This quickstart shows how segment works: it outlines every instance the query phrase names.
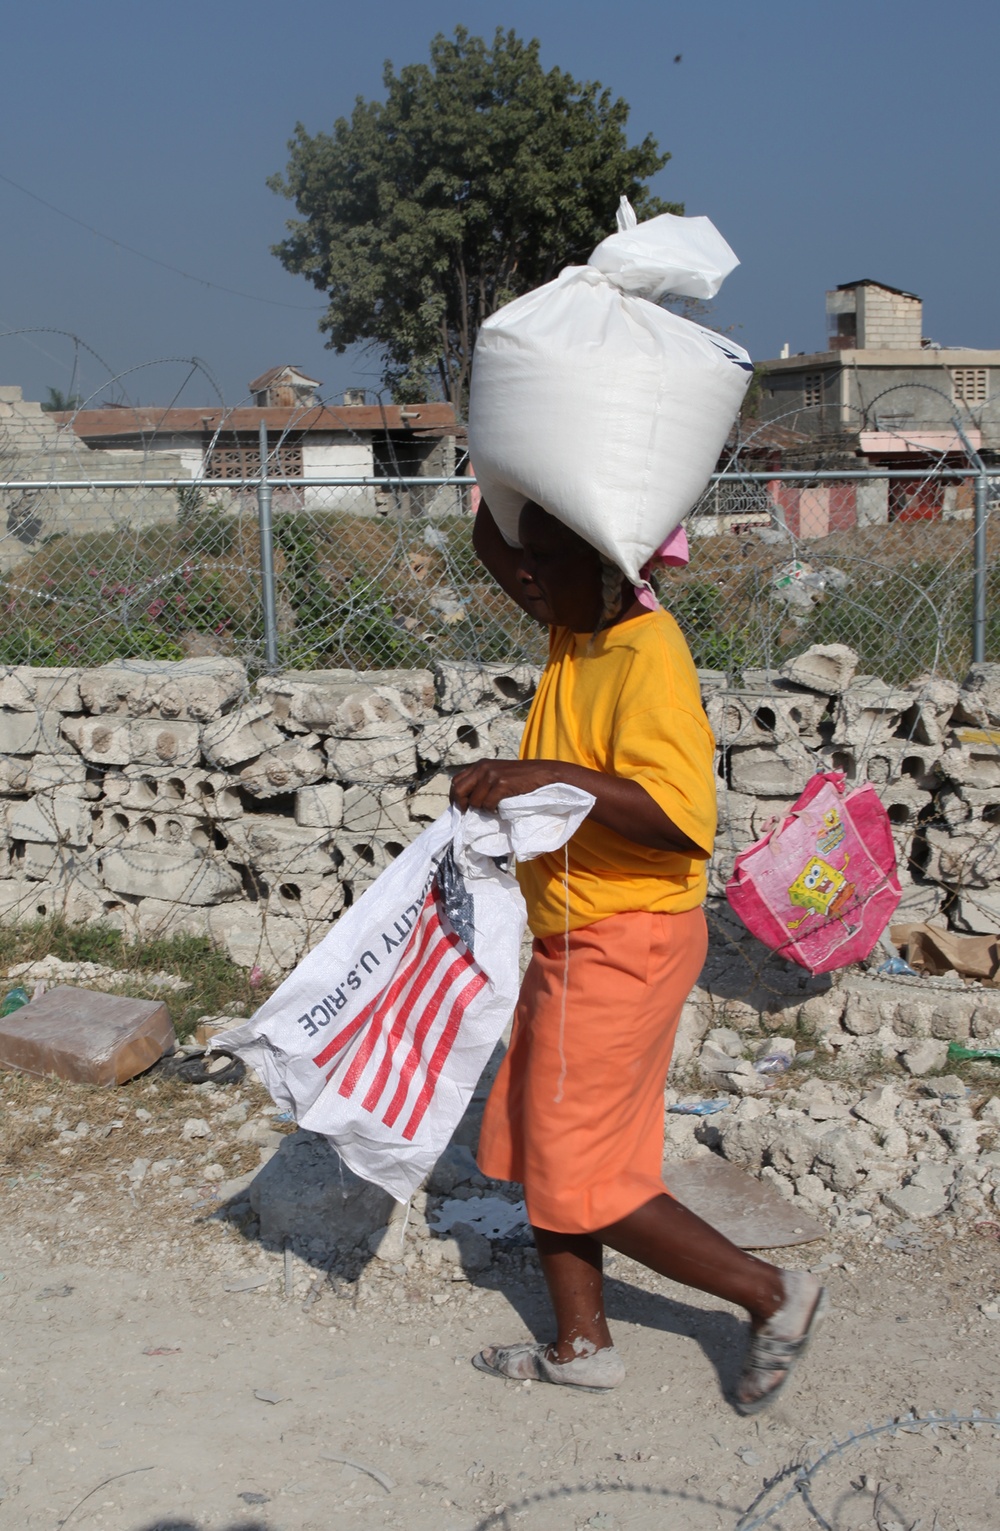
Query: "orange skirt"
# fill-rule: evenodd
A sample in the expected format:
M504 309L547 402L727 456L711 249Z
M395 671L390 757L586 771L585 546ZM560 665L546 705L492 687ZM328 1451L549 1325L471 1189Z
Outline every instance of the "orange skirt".
M664 1088L682 1007L704 964L708 935L701 907L681 914L626 912L570 932L565 1002L566 938L562 935L536 940L517 1006L510 1045L486 1105L477 1160L485 1176L523 1183L530 1222L537 1227L564 1233L590 1233L612 1224L663 1192Z

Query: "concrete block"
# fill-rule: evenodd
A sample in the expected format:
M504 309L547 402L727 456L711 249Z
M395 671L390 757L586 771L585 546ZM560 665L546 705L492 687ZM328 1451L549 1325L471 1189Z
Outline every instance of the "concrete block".
M103 788L104 799L127 810L188 815L211 820L226 820L242 816L244 808L238 791L227 774L195 767L178 769L130 766L118 771L105 773Z
M494 664L480 665L448 661L436 661L432 664L438 706L442 712L453 713L475 710L490 702L519 703L530 700L537 686L541 669L529 664Z
M406 830L393 830L383 834L352 834L345 829L335 835L335 844L339 862L338 874L342 881L354 884L360 881L366 885L376 878L420 831L420 826L411 823Z
M344 1252L366 1244L374 1232L388 1225L394 1202L388 1193L354 1175L326 1139L302 1130L286 1135L276 1154L259 1172L250 1189L250 1203L259 1220L261 1242L275 1248L282 1248L286 1238L303 1241L315 1239Z
M488 736L493 758L504 759L518 759L524 728L524 719L508 713L503 713L493 719L488 726Z
M962 685L957 702L956 721L964 722L981 729L1000 728L1000 663L992 662L973 663Z
M903 717L912 700L906 692L888 687L879 682L852 687L839 697L833 711L833 728L829 743L835 746L848 745L859 755L866 753L881 743L895 738Z
M858 655L844 644L813 645L802 654L786 661L780 668L780 674L792 683L827 696L841 695L849 686L857 669Z
M91 832L91 816L85 803L47 793L25 800L8 802L3 813L3 823L10 838L44 844L63 843L79 847L89 843Z
M11 711L2 710L0 714L0 755L34 755L38 753L59 756L74 754L72 745L61 731L62 715L55 710Z
M226 861L188 853L155 849L146 850L129 848L111 850L101 858L101 874L105 883L112 891L140 898L153 895L165 900L192 905L208 905L238 898L243 891L240 877Z
M50 755L39 753L32 756L27 768L23 790L31 793L44 792L56 788L83 787L87 780L87 767L85 762L76 755ZM12 765L19 771L23 768L21 761L13 761Z
M47 881L32 881L22 876L0 880L0 922L14 924L37 919L46 919L58 912L60 904L60 894L58 889Z
M169 723L157 720L135 720L108 715L96 718L67 718L63 724L63 736L77 748L84 759L96 765L143 764L180 767L196 765L199 757L199 726L191 722Z
M336 782L327 782L321 785L302 786L296 793L295 806L295 821L298 826L310 828L334 829L339 827L343 819L344 789Z
M32 763L27 759L0 756L0 796L15 793L19 794L28 790L27 785Z
M790 799L797 797L815 768L806 751L790 743L777 746L760 745L734 748L730 756L730 780L733 790L753 796Z
M155 715L168 720L189 719L203 723L215 718L247 691L246 670L238 660L222 657L204 657L178 661L122 660L80 674L79 689L84 707L92 713L118 713L137 718Z
M187 935L205 938L209 937L207 906L191 906L155 897L148 897L140 900L134 907L133 917L137 937L144 940L167 938L179 935Z
M908 778L898 778L893 782L878 787L878 795L886 810L894 831L908 831L903 837L908 851L913 831L917 827L921 814L932 801L932 794L919 788Z
M978 888L974 890L963 890L957 897L950 911L952 924L956 930L972 934L1000 934L1000 886L995 885L988 888Z
M322 780L326 771L326 760L318 750L308 747L305 740L293 743L286 743L273 750L269 750L239 772L239 783L254 797L263 799L286 793ZM317 735L305 736L318 743Z
M0 707L22 711L49 710L60 713L73 713L81 710L80 680L81 671L71 668L14 666L0 668Z
M959 728L955 732L955 743L942 753L939 764L939 771L943 777L960 786L966 786L993 791L1000 788L1000 729ZM2 737L2 722L0 722L0 737Z
M920 791L933 791L939 784L936 768L941 752L940 748L893 738L866 746L859 745L853 752L856 760L856 778L859 783L867 781L878 787L903 782Z
M753 724L753 711L749 700L728 691L718 690L709 693L704 699L705 712L718 746L724 748L736 743L759 742L759 735Z
M989 826L1000 826L1000 788L993 790L964 786L945 788L939 793L935 807L935 818L947 824L950 829L964 829L968 832L981 833Z
M902 726L906 739L913 742L936 747L943 745L960 693L956 683L941 677L923 675L906 688L914 700L903 718Z
M417 770L417 758L414 737L410 734L395 733L379 737L328 738L324 746L327 756L327 773L329 777L343 781L404 781L412 779Z
M359 736L375 737L381 731L399 731L392 725L407 724L432 712L434 705L434 679L429 670L389 670L358 672L350 670L298 672L277 677L263 677L258 683L258 692L272 700L276 719L344 737Z
M212 822L188 816L175 814L126 811L119 807L101 810L93 820L93 843L100 846L132 847L143 850L156 848L188 855L203 855L216 847Z
M900 901L893 918L895 923L932 923L937 920L945 900L945 891L935 884L911 881L903 888Z
M421 761L427 765L456 767L468 764L480 759L495 758L496 747L490 736L490 726L496 715L493 711L479 710L436 718L419 729L417 733L417 752Z
M960 834L952 833L930 824L924 832L928 850L925 874L928 879L950 888L973 889L985 889L1000 881L1000 831L990 835Z
M387 834L394 830L410 831L412 825L406 787L401 785L374 787L354 785L344 789L342 822L345 831L351 835L366 834Z
M312 926L333 921L342 910L345 902L343 885L335 873L324 877L306 876L279 881L271 886L266 905L266 915L283 917ZM315 939L308 944L315 944Z
M750 714L741 739L742 743L776 743L799 740L814 747L821 743L820 726L829 708L829 698L783 686L775 685L743 692L740 699Z
M269 750L275 750L285 743L285 737L271 719L272 708L269 702L258 702L241 707L207 725L203 730L202 749L205 757L212 766L225 770L242 765Z
M229 861L247 865L270 878L291 877L302 874L323 875L334 870L336 865L335 854L331 831L301 826L284 817L253 813L227 826L229 844L226 854Z
M408 801L409 812L411 819L422 824L435 821L448 808L451 783L451 777L445 773L438 773L413 791Z
M300 961L310 943L308 939L309 933L303 923L275 916L259 903L231 906L226 909L216 906L208 911L209 933L214 943L223 950L236 965L247 968L257 966L266 973L277 974L288 971Z

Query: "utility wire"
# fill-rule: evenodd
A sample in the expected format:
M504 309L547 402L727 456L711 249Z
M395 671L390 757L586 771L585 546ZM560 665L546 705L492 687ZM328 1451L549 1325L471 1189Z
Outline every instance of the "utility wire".
M125 251L145 261L205 287L256 302L298 311L319 312L323 305L300 305L262 297L223 285L195 275L138 249L99 230L21 185L0 172L0 180L58 215L117 248Z

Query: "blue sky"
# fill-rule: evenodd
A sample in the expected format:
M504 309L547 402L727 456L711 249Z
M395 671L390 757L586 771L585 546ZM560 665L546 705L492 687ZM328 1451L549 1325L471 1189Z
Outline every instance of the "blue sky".
M654 189L713 219L741 258L711 316L759 358L823 346L825 288L867 275L922 295L926 334L945 344L1000 347L995 81L1000 11L994 0L836 0L734 0L505 3L383 0L373 7L312 0L173 0L167 7L142 0L35 1L4 6L0 173L102 232L196 276L270 302L237 297L150 264L57 215L0 180L0 330L34 328L39 332L0 340L0 384L20 383L29 398L72 380L86 393L128 368L127 397L145 402L210 402L216 395L207 375L165 358L201 357L227 403L242 399L249 379L272 364L294 360L323 381L326 396L378 381L373 357L329 353L316 327L321 296L268 253L293 208L266 188L265 177L286 165L286 143L298 119L312 132L327 128L361 96L379 95L384 58L399 66L425 58L430 37L460 23L489 38L498 24L541 39L543 62L606 85L631 103L631 138L651 132L673 156ZM99 355L79 351L56 330L72 331Z

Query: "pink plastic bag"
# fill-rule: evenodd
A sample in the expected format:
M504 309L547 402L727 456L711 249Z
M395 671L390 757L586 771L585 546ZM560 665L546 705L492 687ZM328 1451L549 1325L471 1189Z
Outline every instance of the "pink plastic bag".
M815 774L786 817L755 844L738 854L726 894L731 906L751 932L767 946L817 975L868 957L889 922L901 896L889 818L873 786L868 785L845 794L845 777L841 771Z

